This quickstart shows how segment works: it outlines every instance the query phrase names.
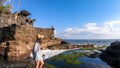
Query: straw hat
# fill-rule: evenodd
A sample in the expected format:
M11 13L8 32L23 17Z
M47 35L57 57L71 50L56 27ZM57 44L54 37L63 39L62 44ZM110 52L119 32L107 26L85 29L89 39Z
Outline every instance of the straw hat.
M38 38L44 38L44 35L42 35L38 34L37 37Z

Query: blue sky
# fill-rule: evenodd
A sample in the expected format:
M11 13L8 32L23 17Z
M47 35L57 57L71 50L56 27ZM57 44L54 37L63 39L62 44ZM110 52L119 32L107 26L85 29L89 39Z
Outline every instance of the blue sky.
M29 11L32 15L29 17L36 19L35 24L34 22L34 27L38 27L47 28L51 27L53 25L55 28L55 36L58 37L65 39L120 39L120 19L120 0L33 0L20 0L20 8L19 10L25 9ZM15 4L14 11L16 11L17 3L16 5L17 0L13 0L16 2L14 2Z

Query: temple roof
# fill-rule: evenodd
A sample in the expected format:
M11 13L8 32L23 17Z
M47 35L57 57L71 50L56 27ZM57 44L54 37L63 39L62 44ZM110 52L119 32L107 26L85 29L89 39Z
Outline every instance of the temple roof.
M32 14L26 10L21 10L23 11L20 11L18 15L22 15L26 17Z

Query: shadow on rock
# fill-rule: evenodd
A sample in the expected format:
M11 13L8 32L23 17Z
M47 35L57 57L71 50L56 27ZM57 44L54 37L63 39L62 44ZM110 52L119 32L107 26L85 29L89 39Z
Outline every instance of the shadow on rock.
M106 63L107 61L107 65L108 63L111 67L116 68L120 68L120 41L116 41L112 43L111 44L105 51L103 51L100 55L101 60L105 61Z

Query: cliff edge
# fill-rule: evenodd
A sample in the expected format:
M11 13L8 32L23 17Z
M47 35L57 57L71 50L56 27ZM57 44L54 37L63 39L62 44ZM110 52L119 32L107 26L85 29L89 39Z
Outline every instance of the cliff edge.
M7 13L0 13L0 55L4 56L8 61L17 61L25 59L29 57L32 49L33 48L36 37L37 34L41 34L45 36L45 38L43 40L42 44L44 47L51 46L55 44L60 44L62 40L54 37L54 28L37 28L33 27L33 23L35 20L28 17L29 14L28 11L24 11L26 10L19 12L16 19L15 18L15 14L17 13L11 13L13 14ZM10 17L11 16L13 17Z

